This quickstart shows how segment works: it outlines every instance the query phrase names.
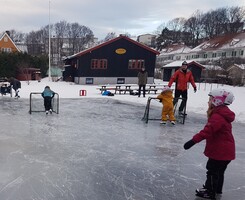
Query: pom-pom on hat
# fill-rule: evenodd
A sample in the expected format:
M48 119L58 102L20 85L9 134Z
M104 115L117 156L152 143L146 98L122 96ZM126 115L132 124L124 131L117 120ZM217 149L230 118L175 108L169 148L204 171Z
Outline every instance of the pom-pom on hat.
M187 67L188 63L185 61L181 63L183 64L181 65L186 65Z

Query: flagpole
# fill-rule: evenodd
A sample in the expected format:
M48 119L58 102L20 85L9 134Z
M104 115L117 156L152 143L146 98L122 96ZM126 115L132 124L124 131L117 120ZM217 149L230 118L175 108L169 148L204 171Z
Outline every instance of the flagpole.
M49 27L48 25L49 31L49 69L48 73L49 81L51 81L51 38L50 23L50 0L49 1Z

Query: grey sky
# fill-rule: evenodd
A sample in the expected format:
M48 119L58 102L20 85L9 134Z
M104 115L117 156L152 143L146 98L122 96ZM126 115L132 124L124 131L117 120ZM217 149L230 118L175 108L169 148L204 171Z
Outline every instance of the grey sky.
M116 32L117 35L126 32L132 35L138 35L148 33L153 33L159 25L177 17L182 17L189 18L197 9L204 12L214 9L235 6L245 6L244 0L205 0L201 1L191 0L173 0L169 1L163 0L125 0L121 1L115 0L69 0L50 0L50 18L51 23L55 23L64 20L71 23L77 22L81 25L85 25L91 29L96 37L102 39L110 32ZM12 29L25 33L38 30L42 27L48 25L49 21L49 0L0 0L1 6L0 28L0 32Z

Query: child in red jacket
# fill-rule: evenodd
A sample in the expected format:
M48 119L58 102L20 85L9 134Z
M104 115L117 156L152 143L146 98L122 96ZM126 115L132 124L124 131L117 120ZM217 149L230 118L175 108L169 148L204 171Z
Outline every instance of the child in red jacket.
M194 135L192 139L184 144L184 149L189 149L195 144L201 142L202 140L206 140L206 145L204 153L208 158L206 166L207 172L207 178L203 188L196 190L196 196L208 199L215 199L217 194L222 194L222 191L224 179L224 174L228 164L235 159L235 142L232 133L232 127L231 123L235 120L235 114L227 107L233 102L234 98L232 93L224 89L215 89L209 93L209 97L208 108L207 113L208 121L203 130L198 133Z

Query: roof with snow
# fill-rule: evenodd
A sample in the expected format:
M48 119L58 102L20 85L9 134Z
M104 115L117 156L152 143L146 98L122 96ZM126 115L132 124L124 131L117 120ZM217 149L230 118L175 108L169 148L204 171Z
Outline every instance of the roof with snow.
M183 44L172 44L168 46L168 47L161 50L161 55L166 54L175 54L186 53L190 52L190 50L192 49L187 46Z
M128 41L137 45L141 47L158 55L159 54L160 54L159 52L145 45L134 40L129 38L129 37L123 35L119 35L121 36L114 38L110 40L100 44L94 47L90 48L89 48L78 53L67 57L68 59L78 57L85 54L90 53L90 52L100 48L114 42L119 40L122 39L128 40Z
M207 51L212 51L216 50L234 48L245 47L245 32L240 32L242 33L225 34L227 35L218 36L214 38L204 42L199 45L191 50L190 52Z
M180 60L176 61L175 61L163 66L162 68L173 68L180 67L182 65L183 61L182 59L182 61ZM205 67L199 63L193 60L187 60L189 61L185 61L189 64L188 65L194 64L200 67L200 68L204 69Z
M235 67L241 69L241 70L245 70L245 64L233 64L232 66L227 69L229 70Z

